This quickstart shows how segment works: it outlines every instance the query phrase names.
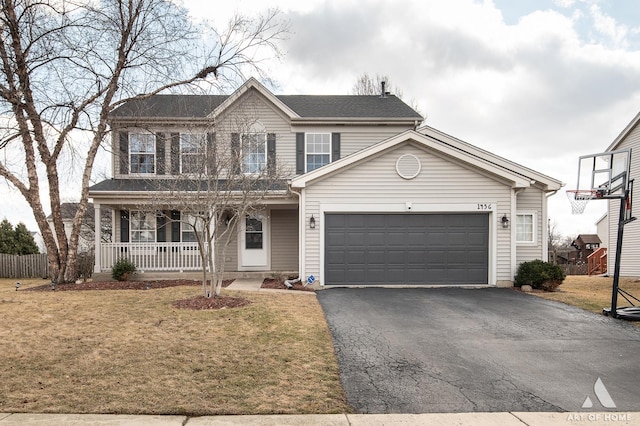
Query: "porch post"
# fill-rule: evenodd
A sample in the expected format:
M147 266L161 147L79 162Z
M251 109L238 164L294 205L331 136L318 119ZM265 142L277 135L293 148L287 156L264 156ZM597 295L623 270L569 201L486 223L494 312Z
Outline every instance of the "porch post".
M94 273L99 273L101 270L100 260L101 258L101 207L99 203L94 202L94 222L95 220L94 229L94 254L95 258L94 265Z

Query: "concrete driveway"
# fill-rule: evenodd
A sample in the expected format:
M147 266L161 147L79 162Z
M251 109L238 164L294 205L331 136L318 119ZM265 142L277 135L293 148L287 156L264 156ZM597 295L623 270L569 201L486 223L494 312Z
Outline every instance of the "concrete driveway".
M617 412L640 411L640 329L630 324L508 289L427 288L423 289L335 288L317 292L318 298L324 310L332 335L348 400L358 413L402 413L508 411L613 411ZM583 407L588 397L593 407ZM600 377L602 385L594 386Z

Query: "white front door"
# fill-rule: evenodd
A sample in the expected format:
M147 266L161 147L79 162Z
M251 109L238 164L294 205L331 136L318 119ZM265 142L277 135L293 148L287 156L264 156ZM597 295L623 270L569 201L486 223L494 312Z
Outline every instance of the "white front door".
M252 215L248 215L241 221L239 241L240 267L245 270L267 270L269 266L269 256L268 254L269 242L268 238L269 232L268 216L263 211Z

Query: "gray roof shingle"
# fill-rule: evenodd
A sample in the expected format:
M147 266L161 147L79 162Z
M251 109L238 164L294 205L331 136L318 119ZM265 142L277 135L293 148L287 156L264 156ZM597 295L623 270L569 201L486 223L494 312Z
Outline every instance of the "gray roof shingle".
M128 179L107 179L89 187L89 192L94 194L101 192L136 192L175 191L195 192L196 191L205 191L208 183L206 180L186 179L182 180L172 179ZM255 190L262 190L266 184L270 185L269 190L278 191L288 190L286 181L278 182L272 182L265 181L257 183L264 184ZM219 187L224 188L228 185L226 180L220 180Z
M377 96L343 95L278 95L277 98L303 118L383 118L422 120L420 115L396 96L390 95L385 97ZM148 98L128 102L115 109L111 114L111 118L203 118L209 115L213 110L227 99L228 95L156 95Z

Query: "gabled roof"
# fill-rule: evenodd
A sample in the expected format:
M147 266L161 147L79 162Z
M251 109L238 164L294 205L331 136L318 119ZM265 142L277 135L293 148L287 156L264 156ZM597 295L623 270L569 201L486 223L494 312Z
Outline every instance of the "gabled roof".
M583 243L588 244L600 244L601 242L600 238L595 234L580 234L576 239L576 240L580 239Z
M336 171L403 143L412 142L449 156L456 158L462 161L512 182L512 188L526 188L537 183L543 183L545 191L555 191L561 188L561 182L533 171L517 164L479 149L461 141L456 140L455 144L449 143L441 136L445 135L432 128L428 128L428 135L409 130L338 160L308 173L295 177L291 182L292 188L303 188L314 181ZM441 137L437 139L434 134Z
M156 95L148 98L130 101L122 105L110 113L111 118L201 118L205 117L225 100L229 97L226 95Z
M128 102L115 109L110 115L111 119L118 120L155 121L161 119L204 119L218 116L245 93L251 90L256 90L283 112L293 121L300 120L306 121L319 120L389 120L393 121L402 120L410 122L422 121L423 117L394 95L384 96L338 95L274 95L254 78L250 78L231 95L157 95Z
M541 183L548 188L549 191L555 191L560 189L564 184L562 182L504 158L482 149L447 134L429 126L422 126L418 131L454 148L483 159L498 166L505 168L530 180Z
M606 152L616 150L618 146L626 137L638 124L640 121L640 111L622 131L609 146L606 150Z
M394 95L379 96L347 95L319 95L315 96L301 95L281 95L277 97L290 107L302 118L380 118L385 119L392 118L411 119L422 121L423 117Z

